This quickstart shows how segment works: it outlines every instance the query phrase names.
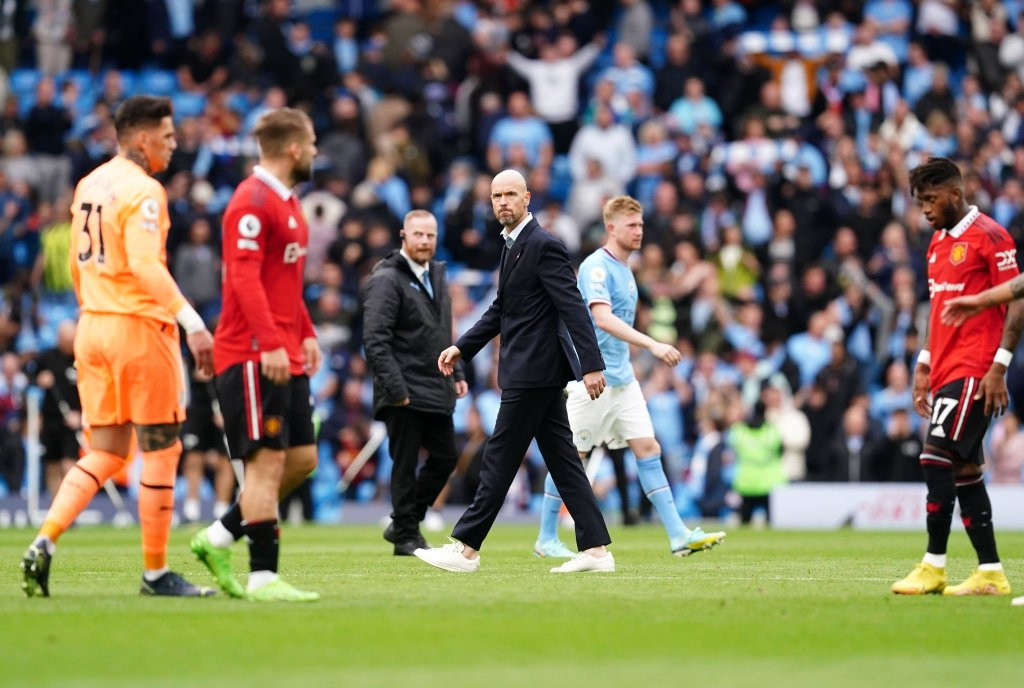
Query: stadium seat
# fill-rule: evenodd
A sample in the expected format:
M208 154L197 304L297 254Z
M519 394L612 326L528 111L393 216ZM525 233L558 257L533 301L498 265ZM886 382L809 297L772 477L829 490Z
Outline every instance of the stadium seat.
M172 99L175 115L177 117L193 117L201 115L205 108L206 104L206 99L204 95L182 92L172 94Z
M315 40L323 42L329 46L333 44L334 34L334 26L342 14L339 8L325 8L311 11L306 18L310 28L312 36Z
M139 93L162 96L171 95L177 90L178 86L177 76L174 71L153 69L140 72L137 86Z
M21 97L25 94L31 94L35 89L40 79L40 73L33 69L14 69L10 75L10 89Z

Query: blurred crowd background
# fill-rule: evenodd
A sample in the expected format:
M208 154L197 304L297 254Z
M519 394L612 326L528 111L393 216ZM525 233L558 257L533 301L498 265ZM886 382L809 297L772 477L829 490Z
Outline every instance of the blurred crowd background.
M963 165L969 200L1024 240L1024 3L1017 0L675 0L337 0L1 0L0 5L0 460L9 491L22 489L25 393L58 347L59 325L77 314L66 263L70 242L69 195L75 181L115 153L111 112L132 93L164 94L172 97L180 144L164 181L173 217L167 257L179 285L211 325L219 313L219 213L255 159L252 125L263 111L289 104L309 111L320 139L314 181L300 191L311 230L305 295L328 362L313 381L320 428L320 467L305 494L305 516L334 521L343 497L362 501L384 497L389 465L385 445L338 495L337 480L369 438L371 388L361 345L358 288L376 261L397 245L400 219L411 208L430 209L439 219L439 257L447 262L458 334L470 326L492 298L500 241L488 199L489 179L500 168L521 169L532 193L531 209L545 228L561 237L577 262L603 242L600 207L609 196L630 193L645 205L645 241L632 263L640 290L639 329L682 350L685 361L673 371L638 350L634 359L682 511L725 517L737 503L731 479L741 466L777 466L780 481L917 481L922 423L911 408L910 378L929 310L924 252L931 233L907 191L907 171L930 155L948 155ZM492 350L471 362L471 393L456 410L461 457L448 500L471 499L481 447L494 423L498 401ZM1021 482L1024 436L1014 412L995 423L987 441L990 481ZM511 509L529 509L540 493L544 466L533 450L509 499ZM595 485L609 514L624 512L609 465ZM1016 361L1010 371L1011 395L1020 400L1024 377ZM776 431L782 443L750 440ZM632 486L631 508L641 508L638 486Z

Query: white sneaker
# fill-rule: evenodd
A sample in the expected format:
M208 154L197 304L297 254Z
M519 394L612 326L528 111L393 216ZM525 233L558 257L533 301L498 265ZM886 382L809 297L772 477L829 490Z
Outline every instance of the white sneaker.
M1024 596L1020 596L1015 598L1011 601L1012 606L1024 606Z
M428 509L423 520L423 528L429 532L439 532L444 530L445 526L444 520L441 514L434 509Z
M429 565L451 572L464 573L476 572L480 565L480 556L470 560L464 556L465 544L454 540L450 543L438 548L423 549L418 547L412 554Z
M613 556L609 550L604 556L598 557L594 556L584 551L577 554L571 559L561 565L550 570L551 573L599 572L615 572L615 564Z

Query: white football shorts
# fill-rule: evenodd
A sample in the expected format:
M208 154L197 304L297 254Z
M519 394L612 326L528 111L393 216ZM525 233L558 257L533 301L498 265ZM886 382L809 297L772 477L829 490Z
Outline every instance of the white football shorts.
M568 384L567 412L574 442L579 452L586 452L605 443L609 449L626 448L629 440L655 437L652 421L638 381L634 379L631 383L620 386L608 386L597 400L592 400L581 381L573 381Z

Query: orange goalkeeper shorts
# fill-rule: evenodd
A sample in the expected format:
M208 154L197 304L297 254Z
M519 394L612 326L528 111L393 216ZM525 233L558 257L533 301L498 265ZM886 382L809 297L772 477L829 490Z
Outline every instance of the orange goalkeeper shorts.
M94 427L130 423L141 425L180 423L185 419L186 391L177 326L142 317L114 314L83 313L80 319L74 345L78 379L77 383L85 422Z

